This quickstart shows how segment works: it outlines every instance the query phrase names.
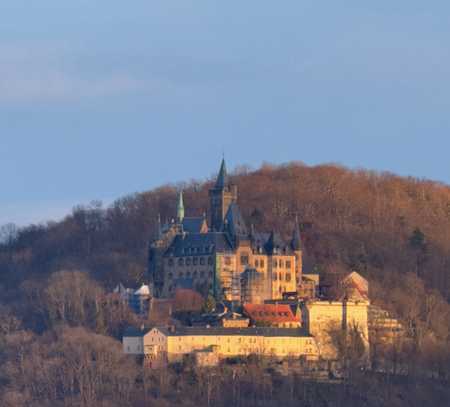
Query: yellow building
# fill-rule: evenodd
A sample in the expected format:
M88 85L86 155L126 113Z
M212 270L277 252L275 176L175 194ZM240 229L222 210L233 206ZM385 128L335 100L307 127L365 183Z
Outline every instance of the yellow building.
M333 359L337 356L337 351L334 345L332 335L339 331L348 331L352 329L357 329L363 341L367 354L369 349L368 310L370 303L368 300L362 301L345 301L309 301L303 304L302 309L302 319L304 328L316 339L320 352L321 357L328 359Z
M171 363L183 360L186 355L190 355L203 350L214 349L219 358L246 356L253 354L257 355L282 359L292 357L303 357L308 360L316 360L319 354L315 339L300 329L258 328L246 328L242 329L213 327L209 328L181 327L164 328L156 327L143 336L143 346L145 355L151 365L158 366L166 362Z

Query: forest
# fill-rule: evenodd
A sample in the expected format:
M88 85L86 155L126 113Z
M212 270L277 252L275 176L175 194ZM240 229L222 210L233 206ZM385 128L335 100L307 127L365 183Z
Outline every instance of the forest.
M445 406L450 402L450 187L437 182L364 170L352 170L336 165L307 166L298 162L278 166L267 164L256 170L240 166L230 176L239 189L239 204L245 219L258 230L279 230L287 237L291 235L296 216L300 219L306 272L319 272L324 280L344 272L356 271L369 280L371 301L387 310L403 323L411 345L388 356L402 361L407 368L399 372L354 370L340 383L309 381L293 373L286 376L268 372L261 363L249 361L238 366L222 366L211 371L203 371L187 366L178 366L162 371L152 371L122 354L120 341L124 328L140 323L132 312L110 293L119 282L132 287L147 281L148 242L156 235L158 214L167 221L174 217L177 190L184 189L186 216L202 215L208 208L208 191L213 179L170 185L120 198L107 207L96 201L86 206L78 206L62 221L19 228L9 223L0 229L0 406L101 406L238 405L271 406L280 404L302 406L420 406L427 402Z

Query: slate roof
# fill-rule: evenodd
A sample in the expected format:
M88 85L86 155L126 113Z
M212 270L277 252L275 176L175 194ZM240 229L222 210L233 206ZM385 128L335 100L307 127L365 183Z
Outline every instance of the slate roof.
M272 231L269 236L269 237L264 246L266 253L271 255L275 253L283 254L291 252L291 247L284 242L280 235L276 232Z
M300 230L297 218L296 219L296 225L293 233L293 237L291 242L291 246L293 250L301 250L302 244L300 232Z
M210 232L206 233L190 233L176 236L169 247L165 252L165 256L172 256L179 257L184 256L203 255L213 253L214 251L219 252L229 252L233 250L233 246L225 233L215 232Z
M203 225L204 219L203 217L185 217L182 222L183 230L184 231L188 233L200 233Z
M229 207L227 213L225 217L225 223L226 223L225 227L229 233L233 236L248 236L248 230L242 215L237 204L233 202Z
M222 159L221 165L218 176L216 181L215 188L218 189L222 189L227 185L228 181L227 172L226 168L225 161L226 160Z
M218 336L216 335L225 336L253 336L276 337L312 337L308 333L306 329L300 328L296 329L288 328L253 327L247 328L200 327L187 327L183 326L172 329L165 327L157 327L164 335L169 336Z
M133 327L127 327L124 332L123 337L142 337L146 335L150 330L151 329L140 329Z

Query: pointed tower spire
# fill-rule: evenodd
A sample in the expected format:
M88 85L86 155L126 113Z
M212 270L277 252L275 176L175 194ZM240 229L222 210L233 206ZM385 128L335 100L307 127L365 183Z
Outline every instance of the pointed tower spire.
M182 223L184 218L185 213L183 197L183 191L182 189L179 193L178 197L177 208L177 219L179 223Z
M222 189L226 186L227 182L227 172L226 167L225 160L223 157L221 164L221 165L218 176L216 181L215 188L218 189Z
M157 239L160 239L162 235L161 224L161 216L162 215L158 214L157 223Z
M295 223L295 227L293 232L293 236L291 241L291 245L292 249L296 251L300 251L302 246L300 230L298 218L298 215L296 215Z

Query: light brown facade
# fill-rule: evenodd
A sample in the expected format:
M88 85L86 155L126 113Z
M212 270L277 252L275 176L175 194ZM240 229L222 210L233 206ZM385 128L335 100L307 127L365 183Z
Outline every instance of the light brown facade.
M321 356L327 359L332 359L336 357L336 350L331 336L334 330L344 330L357 329L360 333L368 353L369 347L368 312L369 301L354 302L350 301L310 301L305 303L302 309L302 317L304 325L308 332L316 338L320 350Z
M156 361L164 360L170 363L183 360L184 356L199 351L214 347L220 359L239 356L257 355L282 359L292 357L303 357L312 360L318 359L319 351L315 339L310 336L291 336L283 334L283 330L279 330L276 336L260 334L245 334L245 329L242 330L242 334L237 333L227 334L225 329L214 334L208 333L203 334L199 333L194 334L184 333L167 333L164 329L154 328L144 336L144 352L147 358ZM284 331L292 333L292 329Z

